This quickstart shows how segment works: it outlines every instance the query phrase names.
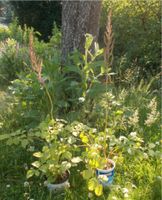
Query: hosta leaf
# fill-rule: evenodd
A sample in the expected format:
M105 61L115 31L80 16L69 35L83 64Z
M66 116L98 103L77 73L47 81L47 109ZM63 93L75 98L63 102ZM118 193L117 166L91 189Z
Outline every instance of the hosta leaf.
M97 196L101 196L103 193L103 186L100 184L98 184L95 188L95 193Z

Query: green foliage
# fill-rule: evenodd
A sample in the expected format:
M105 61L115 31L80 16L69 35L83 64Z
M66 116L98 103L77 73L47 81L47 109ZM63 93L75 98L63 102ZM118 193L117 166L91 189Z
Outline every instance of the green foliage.
M39 152L35 152L33 155L39 160L32 163L33 168L30 169L27 174L27 178L29 178L34 175L39 176L39 172L42 172L46 177L48 182L54 182L59 180L57 179L66 173L67 173L72 166L77 166L75 165L81 161L83 161L78 157L74 157L74 149L75 149L72 145L72 141L69 139L73 137L68 133L68 129L72 128L71 126L65 127L66 122L62 120L63 121L56 119L58 120L54 121L53 120L41 123L38 128L38 132L34 135L45 141L41 151Z
M6 82L7 83L12 80L16 78L17 74L25 69L25 65L28 61L27 48L19 45L19 44L16 40L8 38L3 42L0 43L0 68L1 84Z
M80 56L79 52L75 51L71 57L69 58L70 62L64 67L63 72L66 74L64 75L69 74L67 78L67 83L66 81L67 86L65 89L65 93L68 93L71 108L73 105L76 109L76 107L80 107L80 104L90 95L96 86L100 87L101 91L104 89L103 84L101 88L100 86L101 86L99 79L99 78L102 74L103 62L100 58L102 53L103 53L103 49L99 49L99 45L95 43L95 53L93 54L91 53L90 48L93 41L93 37L91 35L87 34L86 35L85 50L85 54Z
M9 37L9 29L7 27L1 26L0 27L0 41L4 40Z
M10 4L13 6L15 15L18 19L19 23L23 28L26 23L27 27L32 27L37 31L41 33L41 35L39 35L39 38L43 39L47 41L48 41L52 33L53 24L54 20L60 27L61 21L61 5L59 1L34 1L36 2L30 1L16 1L12 2L11 0Z
M159 198L159 191L156 187L160 179L158 175L160 171L160 137L159 100L157 88L151 87L158 78L157 76L148 83L142 80L138 86L128 81L125 87L122 85L117 88L113 82L105 83L105 75L111 76L115 74L106 68L103 59L103 51L95 43L95 51L93 55L90 50L93 39L91 35L86 35L85 53L83 56L78 52L74 52L66 66L62 69L60 63L60 43L61 35L56 26L54 31L56 37L52 37L49 43L39 42L35 37L33 46L37 55L43 59L42 73L41 77L44 82L40 82L36 73L32 69L28 54L28 47L29 31L25 40L19 35L14 39L8 39L1 44L8 43L4 48L11 61L20 58L20 62L15 60L15 63L24 64L24 69L19 71L15 68L16 76L9 87L7 93L2 92L0 102L0 142L6 142L12 150L13 159L6 154L10 167L14 163L19 161L20 154L27 152L21 159L21 166L27 162L28 169L22 170L20 180L25 182L27 173L28 181L28 197L38 199L51 199L42 186L38 187L39 184L32 184L39 182L43 183L45 175L50 183L55 181L59 176L69 171L71 187L65 192L64 196L55 198L59 200L65 199L78 200L90 198L94 200L99 199L121 199L125 198L134 199L144 199ZM104 169L108 157L116 161L115 178L111 189L104 188L96 176L96 168ZM0 175L4 181L3 188L7 182L3 173L6 164L1 163L0 168L2 168ZM16 192L15 198L22 198L24 189L21 186ZM8 193L2 192L3 198L11 198L12 190ZM15 45L18 45L19 49L15 57ZM0 153L2 160L4 155ZM17 169L14 169L13 177ZM3 63L8 62L3 59ZM4 148L8 149L7 145Z
M160 71L160 17L160 0L133 0L103 0L103 10L101 20L101 35L103 35L103 31L105 30L105 26L107 13L111 8L113 14L112 19L113 29L115 42L114 49L114 62L113 67L116 72L121 76L125 78L129 72L130 68L136 72L131 78L135 78L134 75L138 75L137 79L143 77L147 77L151 75L154 75Z
M18 27L17 20L14 20L7 28L3 29L2 34L3 37L0 36L0 83L3 84L8 84L13 80L18 77L19 73L26 70L26 66L30 66L28 65L30 64L28 51L29 36L31 32L35 35L39 33L33 32L33 29L30 29L26 27L25 27L23 31L19 25ZM35 36L35 43L39 45L39 43ZM43 45L42 48L43 50Z

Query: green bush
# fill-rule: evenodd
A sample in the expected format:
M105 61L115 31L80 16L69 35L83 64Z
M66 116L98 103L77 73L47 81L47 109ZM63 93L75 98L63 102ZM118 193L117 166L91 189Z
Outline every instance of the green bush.
M9 31L8 27L5 27L0 25L0 41L2 41L9 37L9 35L10 31Z
M4 28L0 29L0 62L0 75L1 79L0 80L1 84L7 84L11 81L18 77L18 74L23 71L28 69L32 67L30 66L29 51L29 36L31 32L34 36L34 46L36 50L36 53L43 58L43 59L48 61L52 59L55 60L54 63L58 62L60 51L58 47L60 47L60 38L61 36L59 31L56 25L54 26L53 31L54 35L51 38L50 43L45 43L42 41L38 41L37 37L36 36L40 34L38 32L34 32L32 28L27 28L25 25L24 30L18 25L16 18L9 26L8 28Z
M0 68L1 84L4 83L8 83L12 80L14 80L19 72L24 70L25 68L25 64L26 64L28 60L28 56L27 53L28 49L26 47L20 46L20 45L16 40L8 38L4 41L0 43Z
M145 0L141 1L125 0L103 0L103 10L101 20L101 35L103 35L107 18L107 13L111 8L112 12L112 20L114 35L115 44L114 47L114 62L113 67L114 71L117 71L119 75L124 74L125 77L128 72L124 73L125 70L130 69L136 72L135 76L137 75L139 80L142 77L147 77L150 75L154 75L160 71L160 9L160 0ZM99 39L102 40L102 38Z

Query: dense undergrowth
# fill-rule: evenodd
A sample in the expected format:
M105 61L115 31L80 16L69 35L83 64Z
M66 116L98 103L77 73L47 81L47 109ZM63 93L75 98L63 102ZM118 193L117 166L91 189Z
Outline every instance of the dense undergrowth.
M0 82L1 86L0 101L0 200L32 199L36 200L61 199L71 200L91 199L116 200L124 199L137 200L161 200L161 170L160 149L161 145L160 124L160 76L157 72L153 77L148 73L147 78L143 79L136 73L127 67L127 79L123 79L123 74L115 73L104 64L103 50L96 46L94 55L90 54L90 47L93 39L90 34L86 34L85 56L75 51L71 56L68 64L61 69L60 60L60 47L61 35L56 26L53 31L53 35L49 43L39 42L36 37L37 33L30 29L21 30L14 21L9 28L2 31L0 47ZM116 162L115 175L113 184L109 187L103 189L96 181L93 169L101 166L104 161L102 150L106 148L106 154ZM70 188L63 193L51 195L45 186L44 173L49 181L55 176L68 169L70 173ZM107 74L109 79L104 80Z

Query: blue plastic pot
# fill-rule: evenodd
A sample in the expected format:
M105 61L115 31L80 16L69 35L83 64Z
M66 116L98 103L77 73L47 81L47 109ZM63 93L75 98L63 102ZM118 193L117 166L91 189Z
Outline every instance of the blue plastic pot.
M108 169L108 170L96 169L96 174L100 183L104 186L106 186L110 185L113 181L114 176L115 162L113 160L109 159L108 158L108 162L112 165L112 168Z

